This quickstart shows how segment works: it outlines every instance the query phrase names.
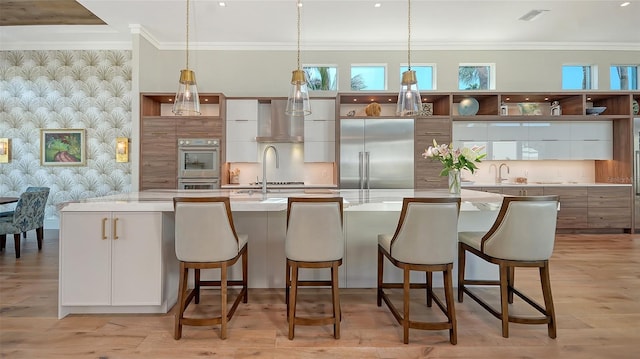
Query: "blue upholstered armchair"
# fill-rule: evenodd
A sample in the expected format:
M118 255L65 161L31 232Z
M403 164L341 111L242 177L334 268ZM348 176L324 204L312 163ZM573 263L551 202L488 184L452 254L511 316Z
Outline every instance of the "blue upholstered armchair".
M31 187L21 194L13 213L0 217L0 251L6 247L6 234L14 234L15 250L16 258L20 258L20 234L32 229L36 230L37 241L39 250L42 249L44 213L47 200L49 193L49 188L45 187Z

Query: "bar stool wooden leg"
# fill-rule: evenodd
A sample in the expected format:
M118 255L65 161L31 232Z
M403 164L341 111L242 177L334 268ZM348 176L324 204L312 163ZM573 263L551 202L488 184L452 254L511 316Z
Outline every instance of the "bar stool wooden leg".
M410 320L409 316L410 304L410 271L408 267L405 267L404 270L403 293L403 308L404 306L402 325L403 323L403 340L404 344L408 344L409 338L409 324Z
M180 266L179 293L177 305L178 305L175 315L174 340L177 340L181 338L182 330L182 323L183 313L185 309L186 303L186 290L188 275L188 270L181 261Z
M331 268L332 284L333 308L334 330L334 339L340 339L340 327L341 313L339 297L338 274L338 262L334 262Z
M514 293L513 291L515 279L515 267L511 266L510 266L507 273L508 275L507 279L508 285L508 303L513 304Z
M459 243L458 248L458 291L457 289L458 295L458 302L462 303L464 294L464 286L465 282L464 281L465 269L466 251L463 247L461 243Z
M248 301L248 248L246 248L242 258L243 283L243 287L245 291L243 298L243 303L247 303Z
M447 269L443 271L444 283L445 297L447 309L447 316L449 320L451 327L449 330L450 338L450 343L454 345L457 344L457 326L455 310L454 301L453 287L452 280L452 265L450 264Z
M291 341L294 337L295 325L295 316L296 308L298 276L298 265L294 262L291 266L292 276L291 285L291 289L289 303L289 335L288 337Z
M16 258L20 258L21 241L21 237L20 233L16 233L18 234L14 234L14 240L15 254Z
M40 227L36 229L36 236L37 240L38 248L40 251L42 249L43 239L43 227Z
M221 267L221 279L220 283L221 287L220 292L221 290L220 298L221 296L221 339L226 339L227 335L228 312L227 309L227 264L223 264Z
M548 262L539 269L546 312L549 321L548 324L548 334L550 338L555 339L557 334L556 331L556 326L555 313L552 296L550 282L550 278Z
M383 275L384 265L383 261L384 257L382 251L378 248L378 262L377 289L377 306L381 308L382 300Z
M194 282L195 288L194 286L195 296L195 304L199 304L200 300L200 269L196 268L195 270L194 268Z
M432 272L426 271L426 287L427 285L426 292L426 301L427 307L432 307L433 297L433 290L432 286L433 276Z
M509 321L508 300L508 283L507 279L508 275L508 268L503 264L499 264L500 290L501 312L502 330L502 334L504 338L509 338L509 332L508 325Z

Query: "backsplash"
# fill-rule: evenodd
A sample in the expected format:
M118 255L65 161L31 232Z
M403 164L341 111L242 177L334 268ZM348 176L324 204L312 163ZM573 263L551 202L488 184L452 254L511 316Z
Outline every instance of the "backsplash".
M566 182L589 183L595 182L595 165L594 161L559 161L484 161L478 164L478 169L473 175L468 171L462 171L462 179L478 183L492 184L496 182L497 172L501 164L504 163L509 167L509 173L503 168L502 178L508 178L508 183L514 183L516 177L523 177L527 178L528 183L541 182Z
M246 184L258 181L262 181L262 161L264 150L267 146L272 145L277 149L279 158L279 169L275 165L275 157L273 149L268 151L266 164L267 180L272 181L303 182L308 185L334 185L335 183L333 175L334 171L334 163L304 163L304 145L301 143L272 143L272 144L259 144L260 162L235 162L229 163L229 170L239 169L238 180L240 184Z

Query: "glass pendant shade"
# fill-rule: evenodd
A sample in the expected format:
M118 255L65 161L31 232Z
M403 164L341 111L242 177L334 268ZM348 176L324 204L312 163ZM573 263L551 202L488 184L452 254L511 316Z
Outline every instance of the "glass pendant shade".
M400 116L411 116L421 112L421 97L418 88L416 74L414 70L409 70L402 73L402 77L401 86L398 98L397 105L396 114Z
M194 70L184 69L181 71L178 89L176 94L172 112L177 115L200 115L200 104Z
M303 70L293 70L291 84L286 107L285 114L293 116L303 116L311 114L308 85L307 86L306 76Z

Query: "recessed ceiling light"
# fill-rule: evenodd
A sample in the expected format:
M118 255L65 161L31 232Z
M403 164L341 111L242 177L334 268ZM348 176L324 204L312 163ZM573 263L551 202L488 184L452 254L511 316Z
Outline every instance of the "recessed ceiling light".
M626 1L628 2L624 2L620 4L621 7L625 7L631 4L629 3L631 2Z
M219 7L226 7L226 3L227 2L221 1L218 3Z
M528 12L519 18L519 20L524 21L532 21L536 19L544 13L549 11L551 10L539 9L533 9Z
M375 3L374 6L376 8L380 8L381 7L381 3Z

